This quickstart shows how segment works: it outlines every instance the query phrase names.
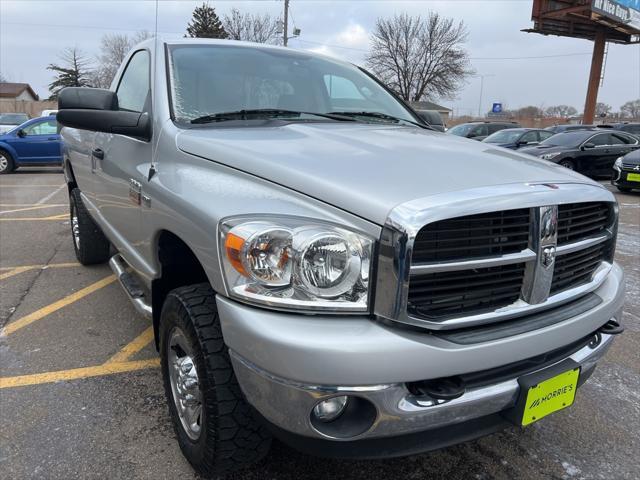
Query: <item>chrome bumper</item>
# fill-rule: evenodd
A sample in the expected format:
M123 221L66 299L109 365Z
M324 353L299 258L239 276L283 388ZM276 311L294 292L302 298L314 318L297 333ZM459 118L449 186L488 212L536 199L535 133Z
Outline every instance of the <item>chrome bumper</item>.
M248 400L269 422L286 431L305 436L338 441L387 437L392 437L460 423L499 412L514 406L519 392L518 378L466 391L461 397L448 401L436 401L412 395L403 383L362 386L311 386L277 377L261 369L231 350L230 354L236 375L243 391ZM373 424L365 433L349 438L337 438L326 435L314 428L311 421L311 411L318 402L333 396L347 394L366 399L376 407L377 415ZM594 347L588 345L568 356L582 367L582 375L588 375L612 344L613 336L603 334L601 342Z

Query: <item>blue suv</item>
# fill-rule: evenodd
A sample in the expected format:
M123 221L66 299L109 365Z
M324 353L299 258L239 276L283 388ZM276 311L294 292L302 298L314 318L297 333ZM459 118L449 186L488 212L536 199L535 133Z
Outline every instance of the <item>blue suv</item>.
M61 150L61 141L55 116L49 116L32 119L20 125L7 133L0 135L0 174L6 174L21 166L61 165L62 161Z

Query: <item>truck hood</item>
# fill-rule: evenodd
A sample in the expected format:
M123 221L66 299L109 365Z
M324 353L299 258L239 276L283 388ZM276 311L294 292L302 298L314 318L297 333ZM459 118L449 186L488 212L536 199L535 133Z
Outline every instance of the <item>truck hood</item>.
M180 150L260 177L318 199L381 225L392 208L404 202L441 193L502 184L537 182L567 182L594 183L585 177L546 161L483 143L410 126L339 123L294 123L270 122L267 126L217 127L183 130L177 136L177 145Z

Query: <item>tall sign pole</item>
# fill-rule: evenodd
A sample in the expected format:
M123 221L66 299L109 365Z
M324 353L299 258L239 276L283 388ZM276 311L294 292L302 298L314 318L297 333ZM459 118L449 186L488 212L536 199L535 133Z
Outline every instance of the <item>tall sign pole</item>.
M284 0L284 9L283 30L283 44L286 48L288 45L288 16L289 4L289 0Z
M583 124L593 124L595 117L598 93L602 72L603 62L606 42L605 31L601 28L596 32L589 80L587 93L584 110L583 120Z

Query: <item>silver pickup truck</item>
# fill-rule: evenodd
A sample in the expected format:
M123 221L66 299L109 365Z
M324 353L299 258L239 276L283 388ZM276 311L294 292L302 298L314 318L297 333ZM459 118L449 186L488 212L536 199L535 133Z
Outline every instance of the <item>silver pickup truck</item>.
M577 388L587 379L622 328L623 272L614 261L618 208L613 195L602 186L559 166L508 150L435 132L378 80L356 66L305 51L229 41L191 39L167 42L148 40L129 53L110 90L71 88L61 92L58 117L64 141L64 171L69 190L73 241L78 260L85 265L109 261L137 310L153 322L169 408L182 450L196 470L207 477L250 465L266 454L273 436L300 450L324 456L370 458L409 455L476 438L511 425L526 426L573 403Z

